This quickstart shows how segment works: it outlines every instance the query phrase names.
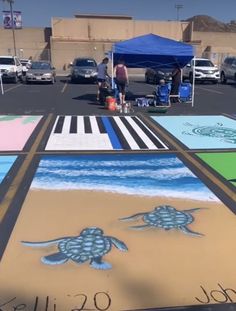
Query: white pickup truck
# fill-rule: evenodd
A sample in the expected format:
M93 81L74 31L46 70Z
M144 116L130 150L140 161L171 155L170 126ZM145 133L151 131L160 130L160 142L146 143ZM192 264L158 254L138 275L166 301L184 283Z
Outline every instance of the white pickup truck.
M9 56L0 56L0 71L2 78L3 82L5 80L10 80L14 82L15 83L17 83L19 79L22 80L22 72L23 68L21 63L18 57L16 56L11 56L7 55Z
M218 67L211 62L211 60L204 58L195 58L195 81L209 81L215 84L219 82L220 78L220 73ZM183 80L188 80L193 81L193 73L194 59L192 59L190 63L186 65L183 69Z

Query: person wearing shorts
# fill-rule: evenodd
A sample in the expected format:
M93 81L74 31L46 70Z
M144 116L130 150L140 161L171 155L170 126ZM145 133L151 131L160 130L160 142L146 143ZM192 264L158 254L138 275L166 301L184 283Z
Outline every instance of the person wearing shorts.
M107 57L102 60L102 61L97 67L98 72L97 79L98 88L97 93L97 100L99 100L100 93L100 89L104 87L105 87L106 83L106 79L108 75L107 70L107 65L109 61L109 59Z
M114 75L115 83L116 83L119 94L120 105L121 103L122 107L125 103L126 87L129 81L128 77L128 73L127 68L122 60L119 60L117 64L114 68Z

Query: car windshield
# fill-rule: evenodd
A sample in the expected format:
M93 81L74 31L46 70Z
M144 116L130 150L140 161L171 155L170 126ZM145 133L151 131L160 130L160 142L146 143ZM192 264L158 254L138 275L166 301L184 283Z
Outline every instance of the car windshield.
M196 60L195 62L195 66L198 67L214 67L213 63L209 60Z
M76 62L75 66L84 67L96 67L96 64L94 60L90 59L78 59Z
M5 57L7 58L1 57L0 60L0 64L3 65L14 65L14 59L13 58L9 58Z
M46 70L51 69L51 67L49 63L43 62L33 62L31 66L31 69L35 69Z

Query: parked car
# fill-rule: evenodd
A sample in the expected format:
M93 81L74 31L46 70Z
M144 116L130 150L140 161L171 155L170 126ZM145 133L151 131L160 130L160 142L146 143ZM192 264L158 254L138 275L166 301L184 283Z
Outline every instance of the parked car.
M49 82L53 84L55 83L56 79L56 73L55 69L49 61L36 61L32 62L31 66L28 70L26 74L26 83L35 82Z
M227 80L232 80L236 81L236 57L226 57L224 61L221 66L220 75L220 77L221 83L226 84L227 82Z
M204 58L195 58L195 80L198 81L204 82L205 81L209 81L216 84L220 79L220 75L218 67L214 65L211 61L211 60ZM183 69L183 80L187 80L193 81L193 65L194 60L192 59L190 63L186 65Z
M170 69L163 68L157 69L147 68L145 74L145 79L146 83L160 84L159 83L159 81L163 79L167 82L171 82L172 78L172 70Z
M71 64L71 80L72 84L74 82L84 81L95 82L97 79L97 64L95 60L91 58L76 58Z
M23 76L27 75L26 74L26 73L30 67L32 63L32 61L28 59L20 59L21 65L22 63L22 68Z
M2 77L3 82L5 80L12 81L15 83L17 83L20 78L22 81L22 75L23 75L22 71L23 69L19 59L17 56L0 56L0 70Z

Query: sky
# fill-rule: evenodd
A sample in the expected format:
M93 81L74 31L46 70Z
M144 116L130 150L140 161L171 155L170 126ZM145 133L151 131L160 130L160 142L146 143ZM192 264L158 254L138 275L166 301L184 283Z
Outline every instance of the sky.
M135 19L142 20L177 20L177 10L175 7L176 3L183 6L179 11L179 19L186 19L196 15L208 15L222 22L229 22L232 20L236 20L236 0L153 0L14 0L13 9L17 11L22 11L22 17L23 27L51 27L51 18L56 17L73 18L75 14L108 14L127 15L131 16ZM9 5L6 0L0 0L0 6L1 10L9 10Z

